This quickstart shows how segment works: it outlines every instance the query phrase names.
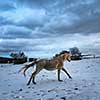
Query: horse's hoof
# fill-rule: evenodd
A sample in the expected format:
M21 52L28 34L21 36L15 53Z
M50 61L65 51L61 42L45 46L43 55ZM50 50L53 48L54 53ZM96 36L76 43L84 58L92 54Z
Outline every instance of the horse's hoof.
M69 78L72 79L71 75Z
M36 84L36 82L33 82L33 84Z
M29 84L30 83L27 83L27 87Z
M59 82L63 82L63 80L58 80Z
M72 79L72 77L69 77L69 79Z
M36 82L32 83L35 84L36 84Z

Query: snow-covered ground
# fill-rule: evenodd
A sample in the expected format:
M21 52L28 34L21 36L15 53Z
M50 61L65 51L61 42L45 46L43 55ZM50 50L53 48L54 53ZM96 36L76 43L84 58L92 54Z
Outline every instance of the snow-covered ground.
M18 73L18 71L24 64L19 65L7 64L1 64L0 67L0 100L100 100L100 59L84 59L84 60L68 62L65 62L65 67L72 76L73 79L68 79L68 78L65 73L62 72L61 75L61 79L63 79L63 82L58 82L57 79L57 72L55 71L50 72L45 70L42 71L37 75L36 80L37 84L35 85L31 83L28 87L26 84L31 74L32 70L35 70L32 68L27 71L27 77L25 77L20 73Z

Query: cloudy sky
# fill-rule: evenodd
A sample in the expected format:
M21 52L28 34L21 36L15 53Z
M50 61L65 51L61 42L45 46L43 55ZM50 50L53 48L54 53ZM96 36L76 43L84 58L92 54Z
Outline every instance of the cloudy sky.
M51 56L57 52L58 52L65 49L76 46L83 50L84 49L99 51L100 47L100 0L3 0L5 1L0 0L0 55L6 55L12 52L24 51L28 56L33 57L47 57Z

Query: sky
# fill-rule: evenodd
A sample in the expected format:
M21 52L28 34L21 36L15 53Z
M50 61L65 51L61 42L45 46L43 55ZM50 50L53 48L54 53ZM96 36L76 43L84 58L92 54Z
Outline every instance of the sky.
M63 50L67 50L72 47L79 47L82 51L87 50L91 52L93 51L94 53L96 52L100 53L100 4L100 0L3 0L5 1L0 0L0 55L9 55L9 53L14 52L24 51L29 57L50 57L56 53Z

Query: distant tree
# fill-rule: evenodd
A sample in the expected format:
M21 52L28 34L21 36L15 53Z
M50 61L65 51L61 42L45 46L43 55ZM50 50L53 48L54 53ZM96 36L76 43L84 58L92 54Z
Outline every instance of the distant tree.
M70 48L70 51L72 55L79 54L81 54L80 50L76 47L72 47L74 48Z
M12 52L10 55L12 58L19 59L27 58L24 53L25 52L17 52L19 53L15 52Z

